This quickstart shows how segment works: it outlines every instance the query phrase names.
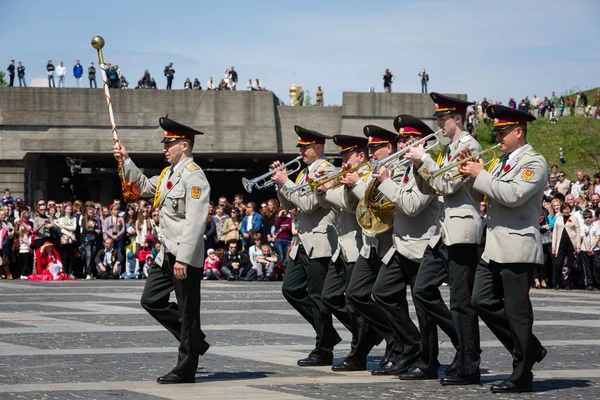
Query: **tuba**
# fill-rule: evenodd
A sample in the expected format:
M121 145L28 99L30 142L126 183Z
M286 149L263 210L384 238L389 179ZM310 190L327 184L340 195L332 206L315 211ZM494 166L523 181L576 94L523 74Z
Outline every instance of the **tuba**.
M358 223L364 231L373 234L377 234L385 232L393 226L395 215L395 207L393 203L378 190L380 183L377 179L372 179L366 190L364 197L358 203L356 210L356 218ZM373 171L377 172L379 168L383 166L392 171L410 164L409 160L402 157L412 148L425 144L430 140L434 141L424 147L425 151L429 151L439 145L439 140L438 133L442 131L439 130L413 143L401 150L379 161L375 161Z

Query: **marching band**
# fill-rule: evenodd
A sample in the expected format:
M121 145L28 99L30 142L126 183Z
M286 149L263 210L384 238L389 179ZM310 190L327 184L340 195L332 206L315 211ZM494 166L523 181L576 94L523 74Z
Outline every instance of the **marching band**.
M298 209L299 232L290 252L282 289L284 297L315 329L315 347L306 358L297 361L300 366L333 365L333 348L341 339L332 324L332 314L352 333L351 351L340 363L332 366L334 371L361 371L367 368L366 357L374 346L385 340L386 353L373 375L395 375L404 380L438 379L438 326L449 337L457 352L440 381L442 385L480 384L481 348L479 334L479 317L489 327L513 357L513 372L507 380L490 388L492 392L527 392L532 390L532 366L546 357L547 351L532 332L533 312L529 296L535 266L543 262L541 238L537 218L547 177L547 161L527 143L527 123L536 120L533 116L498 104L487 108L487 115L496 121L493 128L498 145L486 152L464 127L466 108L473 103L431 92L439 131L435 132L424 122L410 115L399 115L393 122L396 133L372 124L364 127L364 137L345 135L327 136L319 132L295 126L300 156L294 161L307 165L293 182L289 176L300 169L287 169L290 165L275 160L269 173L243 184L246 189L274 186L283 207ZM343 165L339 170L324 158L324 144L329 138L338 146ZM488 205L485 249L480 260L478 253L482 220L479 214L479 203L485 199ZM410 286L419 328L410 320L406 286ZM449 140L436 162L429 152L438 145L440 134ZM445 282L450 286L449 308L445 303L438 288ZM486 165L481 156L500 151L505 154Z

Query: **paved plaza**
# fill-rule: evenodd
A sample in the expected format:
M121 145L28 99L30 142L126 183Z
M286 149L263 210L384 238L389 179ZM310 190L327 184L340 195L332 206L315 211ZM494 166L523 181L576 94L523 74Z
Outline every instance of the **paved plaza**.
M407 382L389 377L372 377L369 372L333 373L329 367L300 368L295 363L313 348L314 336L311 327L282 299L280 283L262 282L202 282L202 323L212 348L200 361L195 384L161 385L155 382L155 378L166 373L175 365L177 341L142 309L138 303L145 281L95 281L50 282L0 281L0 399L312 399L489 399L522 398L551 399L596 399L600 394L600 292L531 290L536 317L534 331L549 351L547 358L535 367L535 393L515 395L494 395L489 392L490 384L501 381L511 370L511 359L506 351L485 326L481 325L483 385L453 388L442 387L437 381ZM448 338L441 334L440 377L446 364L452 360L454 353ZM349 333L336 321L336 327L345 340L335 350L336 362L348 352ZM383 352L382 345L369 356L369 369L376 366ZM448 288L441 288L447 302Z

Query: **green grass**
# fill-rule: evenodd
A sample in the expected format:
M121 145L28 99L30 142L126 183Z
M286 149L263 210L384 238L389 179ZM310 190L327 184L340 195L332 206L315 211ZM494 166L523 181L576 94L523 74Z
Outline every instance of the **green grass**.
M568 179L576 180L576 172L580 169L591 176L600 171L600 122L592 119L588 120L583 116L562 116L555 125L550 124L547 118L541 118L528 125L527 138L535 150L541 153L546 159L549 169L552 164L559 164L559 169L565 172ZM495 136L491 131L491 126L481 123L477 128L479 141L484 149L496 145ZM559 150L562 146L566 163L560 167L559 160Z

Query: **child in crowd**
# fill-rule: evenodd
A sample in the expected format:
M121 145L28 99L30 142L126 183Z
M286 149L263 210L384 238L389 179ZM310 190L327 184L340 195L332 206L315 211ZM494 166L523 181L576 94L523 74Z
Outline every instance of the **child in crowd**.
M160 241L156 241L154 244L154 245L151 252L153 261L155 258L156 260L156 258L160 252L161 248L161 244Z
M151 266L152 266L153 260L152 254L148 254L146 257L145 262L143 266L143 277L148 278Z
M26 279L32 273L33 265L32 233L28 225L24 224L20 224L18 232L19 238L19 249L18 262L21 269L21 279Z
M588 209L583 212L584 225L583 223L581 238L582 237L581 251L579 256L581 257L584 269L584 283L587 290L593 290L595 286L600 288L600 223L593 220L593 214L591 210ZM600 210L596 210L596 217L600 216Z
M207 257L204 263L204 280L219 280L221 275L219 266L220 260L217 256L214 249L210 248L207 252Z
M124 273L121 275L121 279L139 279L140 277L139 264L139 260L135 258L135 254L130 251L127 255L127 259L125 263Z
M138 257L139 263L144 263L147 255L152 255L153 253L151 244L149 239L147 238L145 239L144 240L143 245L139 248L138 253Z

